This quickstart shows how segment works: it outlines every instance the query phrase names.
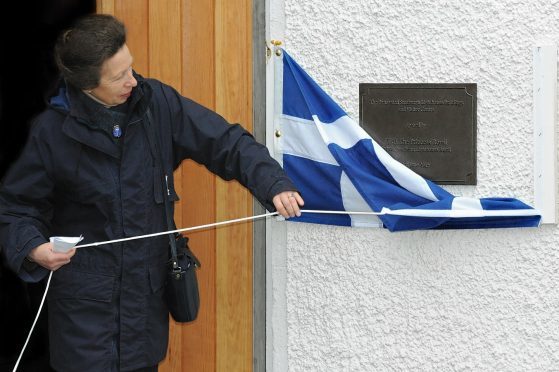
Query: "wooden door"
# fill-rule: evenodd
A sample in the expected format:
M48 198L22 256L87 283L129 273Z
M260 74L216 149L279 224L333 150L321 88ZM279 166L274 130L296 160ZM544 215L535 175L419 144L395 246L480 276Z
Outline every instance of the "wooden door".
M113 14L126 24L128 31L128 45L134 57L134 69L144 76L157 78L177 89L182 94L214 110L231 122L238 122L252 132L252 0L97 0L98 12ZM201 309L198 320L190 324L178 324L171 321L169 346L167 357L160 365L160 371L252 371L252 224L245 223L189 234L191 246L203 264L198 273L201 295ZM176 207L175 219L178 227L187 227L252 215L252 196L235 182L224 182L193 162L187 161L175 172L176 187L181 199Z

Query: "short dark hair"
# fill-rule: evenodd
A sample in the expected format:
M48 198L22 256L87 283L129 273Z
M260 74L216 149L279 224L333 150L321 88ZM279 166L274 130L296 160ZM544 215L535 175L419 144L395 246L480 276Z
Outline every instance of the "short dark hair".
M113 16L105 14L91 14L77 20L73 27L63 32L59 37L55 46L55 57L57 65L66 82L81 90L94 88L99 85L102 65L105 61L113 56L122 48L126 41L126 30L124 24Z

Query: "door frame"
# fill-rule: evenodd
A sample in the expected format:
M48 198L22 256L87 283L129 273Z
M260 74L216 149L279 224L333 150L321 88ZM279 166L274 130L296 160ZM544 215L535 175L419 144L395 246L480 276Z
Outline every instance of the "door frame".
M266 372L266 260L266 221L254 221L253 226L253 339L253 372ZM258 142L265 144L267 139L266 128L266 5L267 1L261 0L252 0L252 37L253 59L252 63L253 85L253 134ZM265 214L265 209L254 198L253 207L253 215Z

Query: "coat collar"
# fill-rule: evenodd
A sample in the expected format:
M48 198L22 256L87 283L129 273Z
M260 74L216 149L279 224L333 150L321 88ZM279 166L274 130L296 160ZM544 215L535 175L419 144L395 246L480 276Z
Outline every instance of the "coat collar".
M106 133L100 130L96 130L79 123L76 119L70 116L66 116L62 128L63 133L75 140L79 142L118 159L121 155L119 146L108 137Z
M120 158L120 147L103 131L93 124L94 118L98 116L99 110L106 110L103 106L96 103L92 105L89 98L84 93L70 85L62 85L59 90L59 94L51 99L51 108L66 114L62 129L63 133L77 141L104 153L116 158ZM139 84L133 89L129 104L129 117L128 122L135 122L143 117L151 99L151 89L141 76L134 74Z

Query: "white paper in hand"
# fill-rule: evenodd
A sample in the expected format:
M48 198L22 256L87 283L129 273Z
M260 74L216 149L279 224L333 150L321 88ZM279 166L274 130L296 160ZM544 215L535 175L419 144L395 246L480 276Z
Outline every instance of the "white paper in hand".
M64 253L67 252L75 246L81 241L83 240L83 236L75 237L64 237L59 236L55 237L50 237L50 242L54 243L53 244L53 251L56 252L60 252Z

